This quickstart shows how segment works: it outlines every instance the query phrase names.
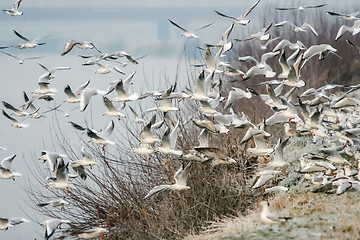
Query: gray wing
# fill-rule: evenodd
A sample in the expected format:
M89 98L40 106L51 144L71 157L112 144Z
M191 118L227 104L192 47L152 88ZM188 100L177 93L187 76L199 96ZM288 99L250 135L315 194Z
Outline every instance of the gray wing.
M81 91L83 90L89 85L90 81L89 79L87 82L86 82L82 85L76 89L74 93L77 95L81 93L79 92L83 92Z
M168 19L170 22L172 24L182 30L186 32L188 32L188 31L180 26L174 22L172 20Z
M101 137L105 138L105 139L110 137L114 129L114 123L112 120L110 123L101 135Z
M68 122L77 130L81 131L85 131L87 129L71 121Z
M86 171L84 167L84 166L81 165L77 167L73 167L73 170L82 178L80 179L86 180L87 176Z
M114 112L118 111L111 101L107 98L108 97L103 96L103 102L106 107L106 109L107 107L109 111Z
M7 170L12 171L12 162L16 156L14 153L13 155L11 155L2 160L1 164L1 168L2 167Z
M17 36L23 40L27 42L31 42L29 40L17 32L18 31L13 30L16 36Z
M164 191L169 190L170 185L158 185L160 186L156 186L152 189L150 191L144 198L145 199L149 198L155 194L158 194Z
M20 111L14 107L10 104L4 101L2 101L3 104L5 108L9 109L13 111Z
M70 98L77 98L72 91L70 86L68 85L66 85L66 87L64 89L65 94Z
M2 111L3 115L7 118L15 123L18 123L18 121L10 116L3 110Z
M246 11L242 16L244 18L257 6L260 1L261 0L259 0L256 2L248 9Z

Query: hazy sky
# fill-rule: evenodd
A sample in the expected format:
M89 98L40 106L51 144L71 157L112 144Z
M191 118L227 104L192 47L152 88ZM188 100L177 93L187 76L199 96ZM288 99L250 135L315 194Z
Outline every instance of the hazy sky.
M88 51L77 49L63 57L59 55L66 42L71 39L91 41L104 52L123 50L137 57L147 54L148 56L141 60L138 66L130 65L123 69L127 75L136 70L133 88L143 92L149 90L144 87L145 79L158 82L153 86L166 86L174 82L178 65L180 70L178 76L182 84L187 81L186 60L180 60L184 47L192 49L205 43L214 43L220 40L221 35L231 23L230 19L221 18L214 13L215 9L236 17L240 15L255 1L215 0L178 1L170 0L57 0L23 0L20 9L25 15L18 17L11 17L5 14L0 14L0 47L23 42L12 33L14 29L30 39L47 36L44 40L46 45L31 49L20 50L12 48L4 50L20 57L45 56L38 61L50 68L60 66L70 66L72 70L58 72L51 85L58 90L55 103L60 103L66 98L63 89L67 83L75 88L90 79L93 87L105 89L109 82L123 77L116 73L111 73L105 76L95 75L96 66L82 67L83 60L76 56L80 54L97 54L92 49ZM0 217L26 216L24 212L42 222L47 218L36 213L28 207L35 204L29 202L23 188L25 184L34 180L28 170L28 166L33 169L42 149L55 150L50 140L51 116L38 120L24 119L32 125L26 129L16 129L10 126L10 121L0 115L0 146L9 150L0 152L0 159L13 154L17 154L14 164L15 169L24 175L15 181L0 180L0 187L2 191L0 203ZM29 93L38 88L37 81L43 71L34 60L21 65L16 60L0 53L1 102L4 100L18 107L23 103L22 91ZM237 36L245 36L251 32L249 29L257 29L263 20L265 8L271 6L272 11L277 6L294 6L300 2L305 5L328 2L328 9L349 12L360 10L356 0L341 1L341 5L337 5L337 1L311 1L263 0L249 16L251 24L247 27L236 26L233 34ZM82 123L93 114L101 115L106 110L101 102L100 96L94 98L88 111L81 115L77 110L70 112L75 106L64 104L63 109L71 113L68 119L58 113L59 120L71 140L80 147L79 141L67 121L78 121ZM14 240L42 239L45 230L35 223L26 223L6 231L0 231L0 239ZM180 36L181 31L170 25L168 18L191 30L212 22L215 22L210 28L199 31L200 39L187 40ZM100 116L93 121L94 128L104 128L110 120ZM1 0L0 9L10 8L14 1ZM43 112L49 107L44 103L37 103ZM122 127L116 122L117 129Z

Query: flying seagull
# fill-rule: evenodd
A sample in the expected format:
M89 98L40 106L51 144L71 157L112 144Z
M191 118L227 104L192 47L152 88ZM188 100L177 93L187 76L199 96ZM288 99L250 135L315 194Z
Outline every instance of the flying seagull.
M260 1L261 0L258 0L240 16L237 18L230 16L224 14L220 12L215 10L215 14L216 13L221 16L224 17L228 18L233 19L234 22L241 25L246 25L251 21L247 19L245 19L250 12L257 6Z
M183 31L183 34L182 35L188 38L199 38L199 36L198 36L193 33L192 33L180 26L176 23L169 19L168 19L170 23ZM203 29L213 24L213 23L209 24L208 24L197 29L192 32L195 32L199 30Z
M18 10L20 6L20 4L22 1L23 0L18 0L13 4L11 9L4 9L3 12L6 13L11 16L18 16L23 15L23 12L19 12Z

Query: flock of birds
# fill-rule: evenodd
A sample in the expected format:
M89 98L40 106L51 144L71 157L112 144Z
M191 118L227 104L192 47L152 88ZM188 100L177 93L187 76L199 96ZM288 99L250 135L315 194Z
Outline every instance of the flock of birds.
M256 144L245 150L253 155L270 159L262 171L258 172L251 187L255 189L261 188L279 175L286 175L289 162L284 159L283 149L294 136L299 135L311 136L313 144L327 147L320 148L319 152L305 154L299 159L301 168L300 172L305 174L305 178L318 185L316 192L324 191L339 194L349 191L360 190L359 174L348 160L344 158L344 154L360 159L360 143L358 139L360 118L358 108L360 101L355 95L360 86L325 85L317 89L311 88L304 91L296 99L292 94L295 89L301 90L307 83L301 79L301 71L314 56L324 59L331 53L341 58L337 53L337 49L326 43L306 47L301 41L293 43L286 39L272 38L269 32L273 28L289 26L297 33L312 34L317 37L319 33L309 23L303 23L299 26L289 21L271 23L245 39L232 39L230 36L236 25L247 26L250 21L246 18L261 1L257 0L244 14L236 18L215 10L216 15L233 20L217 44L205 44L204 55L205 64L192 89L177 91L176 83L163 91L157 90L142 94L130 90L136 71L123 80L112 81L103 91L90 86L90 80L73 91L69 85L65 86L64 93L69 97L63 100L64 104L78 104L80 113L86 111L94 95L101 95L105 106L108 110L103 115L120 119L127 116L120 111L126 107L133 113L133 119L135 123L144 125L139 137L139 147L130 150L135 153L146 157L148 165L152 154L160 153L180 158L183 162L174 176L175 183L156 186L148 192L144 199L154 197L160 201L172 190L182 191L190 188L187 183L187 178L191 171L191 165L197 162L214 165L238 164L236 160L219 148L211 147L208 138L210 134L227 134L230 128L248 128L240 144L252 141ZM67 71L72 67L57 67L50 69L39 63L44 72L38 79L39 89L33 90L29 98L24 90L24 104L17 108L7 101L2 101L4 108L1 113L17 128L29 127L29 123L25 123L17 119L29 117L39 120L46 112L60 110L61 104L42 113L35 105L39 101L51 102L57 91L49 86L57 71ZM38 160L48 163L49 175L46 186L49 188L70 190L74 186L69 179L79 177L86 180L86 167L96 166L94 156L83 146L81 150L82 159L69 159L65 154L44 150ZM98 51L98 55L80 56L85 59L84 66L97 65L96 74L107 74L113 71L126 76L124 71L115 66L109 68L104 63L119 63L124 68L128 63L137 64L139 59L135 59L129 54L123 51L104 53L91 42L70 40L64 46L62 56L69 54L74 47ZM252 56L244 56L237 58L241 62L254 62L254 66L244 72L231 66L231 63L222 61L236 42L252 40L262 43L259 51L267 49L269 43L279 42L272 51L264 53L259 61ZM243 98L255 98L259 98L274 111L273 115L258 124L252 122L244 112L240 117L232 108L233 104ZM222 92L220 77L245 81L258 75L280 79L261 82L260 86L265 85L266 93L260 94L252 88L243 89L234 87L226 95ZM93 142L103 147L117 144L110 139L116 124L111 120L108 126L102 131L84 127L74 122L69 122L76 130L81 132ZM179 149L176 144L181 124L192 123L201 129L199 136L199 145L191 149ZM184 123L175 120L171 113L181 111L172 101L192 101L199 104L199 118L192 118ZM360 32L359 12L344 14L327 11L329 15L342 18L345 22L355 22L352 26L342 25L335 37L336 41L348 31L354 36ZM99 238L105 239L105 235L109 230L104 225L93 228L75 229L72 233L72 237L86 239ZM155 112L148 122L135 111L131 103L152 97L157 100L157 106L147 109L146 114ZM13 179L22 175L13 170L12 163L17 155L13 154L2 160L0 179ZM1 49L19 48L34 48L45 44L44 37L30 40L14 30L15 35L25 42L1 47ZM267 139L273 135L266 131L266 127L282 123L287 137L278 139L276 146L269 146ZM45 239L50 239L61 224L70 224L70 220L52 218L42 222L45 227ZM273 224L284 220L269 211L267 202L262 202L263 210L260 218L265 222ZM29 220L15 217L16 218L0 218L0 230L11 228ZM182 30L185 38L200 38L195 32L213 25L209 24L191 32L169 19L170 24ZM48 202L38 203L38 207L56 207L71 204L63 199L53 199ZM310 9L326 7L327 3L322 5L287 8L277 8L278 11L306 11ZM11 8L3 11L11 16L20 16L24 14L18 11L22 0L17 0ZM277 57L282 70L281 74L274 71L266 60ZM283 186L275 186L265 189L265 194L289 190ZM27 60L41 59L39 57L22 59L2 50L3 54L17 59L21 65ZM166 129L161 138L158 133L161 127ZM349 47L360 48L347 39ZM123 57L127 58L126 63L118 60ZM117 101L123 104L121 109L116 105ZM163 116L159 122L155 119L159 115ZM114 92L117 94L112 98L108 97ZM332 91L342 88L347 91ZM284 93L285 88L291 89ZM69 172L71 167L74 173Z

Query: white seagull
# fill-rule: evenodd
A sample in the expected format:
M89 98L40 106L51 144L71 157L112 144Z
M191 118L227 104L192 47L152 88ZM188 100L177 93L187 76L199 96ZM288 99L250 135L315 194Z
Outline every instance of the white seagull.
M16 36L18 36L18 37L26 42L25 44L19 44L14 47L21 49L30 48L36 48L34 47L38 46L46 44L43 42L39 43L39 40L43 38L45 37L43 37L37 38L31 41L25 37L21 35L21 34L14 30L13 30Z
M318 8L328 5L326 4L320 4L318 5L312 5L306 6L290 7L277 7L276 10L281 10L279 11L286 10L295 10L302 11L306 9Z
M17 120L13 118L9 115L3 110L2 111L3 115L14 123L11 124L11 126L14 126L16 128L25 128L29 126L31 124L25 123L21 123L17 121Z
M281 27L286 25L290 25L294 30L296 32L304 32L307 30L305 29L310 29L311 32L316 36L318 36L318 34L315 30L310 24L306 23L304 23L300 26L298 26L291 22L287 21L283 21L278 23L277 23L273 26L276 27Z
M116 145L114 144L116 143L108 139L111 135L114 129L114 123L115 122L111 121L105 130L99 134L96 133L90 129L86 129L85 134L86 132L87 136L91 138L91 141L97 144L103 144L103 151L106 144Z
M179 190L177 191L187 190L191 188L186 184L188 176L188 175L191 164L191 162L189 162L186 166L182 165L177 171L174 175L175 183L176 184L168 185L162 185L156 186L143 198L146 199L156 194L157 194L156 199L160 201L172 190Z
M265 223L273 224L277 224L277 223L286 221L290 217L280 217L269 211L268 205L266 201L261 201L260 204L262 208L261 215L260 213L261 220Z
M164 134L161 141L162 145L162 147L160 147L159 146L158 151L165 154L171 154L179 156L181 156L183 151L175 149L178 133L180 130L179 128L180 120L178 120L174 128L172 129L171 130L170 126Z
M23 15L23 12L19 12L18 10L20 6L20 4L22 1L23 0L18 0L13 4L11 9L4 9L3 12L6 13L11 16L18 16Z
M0 179L11 179L15 180L15 177L23 176L20 174L22 173L14 172L12 166L12 162L16 156L17 155L13 154L3 159L1 162L0 171L1 169Z
M94 49L101 53L101 51L97 48L96 48L94 44L90 42L79 42L75 40L69 40L64 47L63 52L62 50L61 56L63 56L65 55L72 50L74 46L75 46L81 49Z
M169 19L168 19L170 23L183 31L183 34L182 35L188 38L199 38L199 36L194 34L195 33L192 33L180 26L176 23ZM199 30L203 29L213 24L213 23L209 24L208 24L197 29L192 32L195 32Z
M19 64L23 64L25 61L30 60L39 59L44 57L42 56L37 57L33 57L23 58L21 59L18 57L9 53L3 52L5 51L0 51L1 52L6 55L16 59L17 60Z
M20 217L14 217L7 219L9 218L4 218L0 217L0 230L7 230L15 226L16 225L27 222L31 222L30 221L24 218Z
M260 1L261 0L258 0L240 16L237 18L226 15L215 10L215 12L219 15L223 17L229 18L233 20L233 22L242 25L246 25L251 21L247 19L245 19L250 12L257 6Z
M358 34L360 31L360 19L354 22L353 26L349 27L351 26L342 25L339 30L335 38L335 42L336 41L341 37L342 37L345 32L348 31L354 35Z
M67 223L71 223L71 221L67 220L59 219L51 218L53 219L49 219L43 222L41 225L46 226L45 235L45 240L51 239L49 238L52 237L55 232L56 229L62 224Z
M121 80L117 82L111 83L109 89L105 95L109 93L115 89L116 92L118 96L113 99L112 100L112 101L117 102L122 102L133 101L139 99L139 97L138 93L134 92L136 93L130 94L129 88L132 83L132 80L136 72L134 71L131 75L124 80ZM111 86L113 85L114 87Z
M126 116L120 112L119 111L107 97L103 96L103 102L106 107L109 110L102 115L104 116L106 116L117 117L119 121L121 117L125 118Z
M81 112L85 111L90 102L91 97L93 97L95 95L103 95L107 92L93 88L86 88L81 92L80 97L80 110Z
M46 67L38 62L39 66L46 72L44 74L40 76L38 81L41 82L47 82L52 79L55 78L55 72L61 70L69 70L72 68L70 67L55 67L50 70Z

